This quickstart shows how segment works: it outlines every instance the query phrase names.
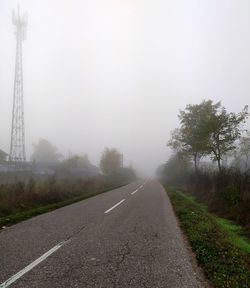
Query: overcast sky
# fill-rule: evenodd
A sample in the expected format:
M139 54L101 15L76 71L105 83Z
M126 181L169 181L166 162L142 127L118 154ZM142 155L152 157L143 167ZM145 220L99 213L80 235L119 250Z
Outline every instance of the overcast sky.
M244 0L78 0L45 0L41 1L27 0L0 0L0 143L0 149L9 151L15 56L15 47L14 28L11 22L11 12L19 2L21 11L28 12L27 38L23 45L24 87L26 146L28 158L32 151L32 143L37 142L39 138L46 138L59 148L66 156L70 153L87 154L93 163L98 164L101 153L105 147L115 147L124 153L125 163L131 163L140 170L150 173L161 163L167 160L171 152L166 146L171 130L178 126L178 110L183 108L189 103L198 103L204 99L220 101L231 111L239 112L250 100L250 0Z

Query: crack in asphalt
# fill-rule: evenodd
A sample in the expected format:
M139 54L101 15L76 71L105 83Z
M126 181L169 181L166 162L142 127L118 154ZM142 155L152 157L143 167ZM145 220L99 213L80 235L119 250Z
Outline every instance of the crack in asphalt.
M117 263L116 264L116 270L120 270L119 269L121 265L124 261L126 257L130 254L131 254L131 248L129 246L129 241L128 241L124 244L125 250L122 254L118 255L121 256L121 260Z
M143 253L139 253L130 247L133 247L131 240L127 240L118 247L116 251L110 255L108 255L106 263L100 259L97 258L96 261L86 263L85 261L78 264L68 266L65 272L59 276L65 279L70 278L69 275L73 276L75 272L77 274L86 269L90 268L85 266L90 264L96 267L102 267L103 265L108 266L109 273L106 274L104 278L110 282L110 287L114 288L121 287L121 281L125 281L121 277L120 272L124 269L120 269L124 263L124 262L129 261L125 264L130 266L133 264L129 263L135 259L142 259L138 261L141 262L141 269L143 269L144 275L152 275L152 266L147 264L149 257L153 260L156 258L156 254L155 254L150 250L145 250L145 254ZM138 223L135 223L130 232L135 235L131 239L140 239L144 240L149 241L155 240L155 238L160 238L158 234L153 232L149 234L144 233L138 229ZM136 285L136 287L149 288L150 284L145 278L144 282L142 278L139 284L135 275L129 275L129 279L126 279L127 283L132 286ZM86 228L85 224L68 236L65 241L70 241L78 236ZM86 280L87 287L90 287L90 283L96 283L96 279L91 279L89 277L87 282ZM51 275L47 275L46 278L55 280L58 278ZM56 254L54 257L57 258Z
M69 241L76 237L78 235L86 228L86 225L82 225L84 226L80 226L80 228L78 229L65 239L64 241Z
M170 208L169 218L163 209L163 211L158 208L163 202L161 195L155 198L149 193L145 195L145 203L136 203L131 206L132 211L127 211L123 215L119 215L113 222L111 217L107 217L104 223L99 223L99 217L97 225L93 220L94 226L90 226L86 219L78 218L79 212L74 212L78 221L72 226L65 226L70 223L71 217L67 218L68 222L64 221L63 215L59 215L60 221L56 222L60 229L60 233L55 235L54 242L58 239L63 238L67 248L55 253L53 257L47 262L29 278L22 278L20 287L37 287L35 283L42 283L43 287L51 287L52 282L55 288L66 287L80 287L90 288L95 287L104 288L108 287L113 288L128 287L145 288L155 287L160 288L166 287L166 278L171 287L199 287L191 284L193 279L189 279L192 275L187 264L187 260L178 241L179 235L172 226L173 219ZM53 232L52 229L46 229L44 223L40 224L41 234L48 234ZM169 207L166 205L161 205L164 209ZM100 206L95 207L95 209L99 211ZM167 223L163 222L162 219L167 219ZM189 272L190 276L186 275L185 271ZM88 210L85 214L89 217ZM151 215L156 215L153 219ZM176 260L177 255L180 260ZM173 239L175 235L177 240ZM151 211L148 207L152 207Z

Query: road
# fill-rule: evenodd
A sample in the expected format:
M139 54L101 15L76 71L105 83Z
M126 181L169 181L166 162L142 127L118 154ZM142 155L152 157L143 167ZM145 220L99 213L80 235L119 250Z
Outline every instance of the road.
M139 181L54 211L33 218L3 230L0 234L0 287L19 287L30 288L51 287L55 288L70 287L131 287L135 288L145 287L194 288L202 286L195 276L195 272L190 262L188 253L170 203L163 187L155 180Z

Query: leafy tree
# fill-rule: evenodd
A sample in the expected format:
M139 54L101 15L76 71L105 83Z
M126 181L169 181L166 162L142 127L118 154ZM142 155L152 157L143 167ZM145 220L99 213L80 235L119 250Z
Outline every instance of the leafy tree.
M246 134L246 135L240 138L238 143L237 148L231 156L234 156L234 160L232 161L232 165L237 167L238 168L243 170L246 171L249 169L250 151L250 133L248 130Z
M192 156L196 173L198 169L198 163L201 157L209 153L208 144L209 135L209 131L206 126L206 121L207 115L211 114L211 112L217 104L213 105L211 100L207 100L209 101L204 101L200 104L194 105L187 105L185 110L181 111L178 116L180 121L181 126L179 129L175 129L172 133L170 141L167 144L177 152L185 153Z
M228 113L224 107L222 107L220 102L214 104L211 100L209 100L195 105L187 105L184 111L180 111L179 117L181 126L179 129L173 131L171 139L168 143L168 145L177 151L191 155L193 157L195 169L197 173L197 165L200 158L206 155L211 155L212 159L217 162L219 171L223 170L221 165L222 157L235 149L235 141L240 138L242 132L241 127L248 116L247 106L239 113Z
M110 178L110 181L114 183L114 184L125 183L132 181L134 181L136 178L136 173L134 169L130 167L121 167L116 170L116 171L111 174L109 174Z
M40 139L38 143L37 144L33 143L33 153L31 156L31 160L38 162L53 163L55 163L59 161L62 156L58 151L57 147L53 146L48 140L44 139Z
M87 155L81 156L75 155L67 159L62 162L62 167L68 170L79 168L88 168L90 165L90 163Z
M165 181L170 184L171 183L173 184L178 183L185 183L185 181L188 176L188 172L190 168L190 161L188 157L186 157L187 155L180 152L178 152L170 157L168 160L163 166L159 167L158 174L159 177L164 181Z
M246 105L241 113L234 113L232 112L228 113L225 108L221 106L221 103L218 103L215 108L209 116L205 122L206 129L208 130L210 135L209 140L207 144L208 150L211 151L212 159L217 162L219 170L220 171L222 170L221 161L223 156L227 154L227 153L236 149L235 142L241 137L242 129L242 124L244 124L248 115L248 108Z
M239 148L239 152L241 156L245 158L245 171L249 170L248 169L250 154L250 132L248 131L246 135L240 138Z
M115 173L117 171L122 167L123 157L123 156L117 149L113 148L110 149L106 147L101 157L100 163L100 167L103 173L106 174L110 175Z

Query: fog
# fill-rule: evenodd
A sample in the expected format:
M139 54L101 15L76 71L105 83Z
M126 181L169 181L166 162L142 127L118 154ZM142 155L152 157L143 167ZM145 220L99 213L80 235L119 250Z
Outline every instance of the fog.
M28 158L32 152L32 143L44 138L52 142L66 158L69 154L88 154L91 162L97 165L104 147L115 147L124 154L125 165L132 163L135 168L148 175L154 172L157 166L166 160L172 152L166 146L171 130L178 126L178 111L190 103L197 103L205 99L220 101L230 111L238 112L249 102L250 90L250 2L246 0L181 0L155 0L92 0L48 1L19 0L21 13L28 11L28 21L27 38L23 44L24 102L25 116L26 150ZM0 0L0 132L0 149L9 152L12 102L15 62L15 48L14 27L11 22L11 10L17 7L18 2L13 0Z

